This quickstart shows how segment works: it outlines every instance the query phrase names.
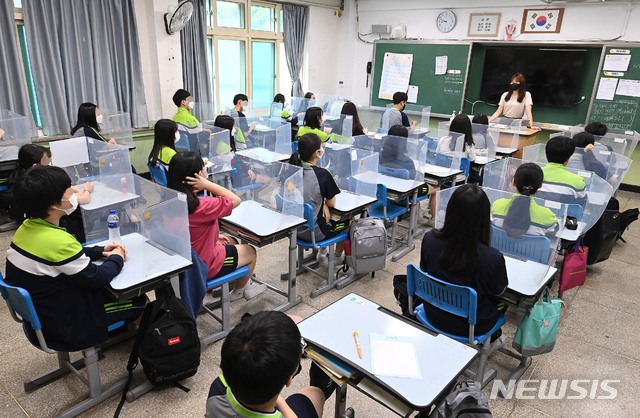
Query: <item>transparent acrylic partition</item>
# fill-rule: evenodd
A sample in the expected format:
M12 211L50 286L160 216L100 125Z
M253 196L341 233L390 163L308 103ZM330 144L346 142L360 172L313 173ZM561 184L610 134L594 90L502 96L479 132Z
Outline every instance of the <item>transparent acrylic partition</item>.
M330 116L330 112L335 102L339 99L338 95L334 94L320 93L315 93L315 102L314 106L320 107L323 111L325 117ZM334 116L339 116L341 108L341 105L340 108Z
M303 125L306 111L309 107L315 106L315 100L308 99L303 97L291 97L291 112L292 116L296 116L298 119L298 125Z
M137 276L143 278L154 276L173 270L179 265L191 260L191 250L186 199L182 194L149 181L137 175L129 174L103 177L96 183L91 203L81 206L82 216L88 244L97 243L101 245L108 243L107 218L110 210L115 210L119 218L121 241L128 251L128 257L123 271L126 275L120 274L110 285L116 289L119 285L118 280L122 280L126 276Z
M341 144L348 145L352 143L353 141L352 135L353 131L353 116L349 115L341 115L338 119L331 121L325 121L325 127L329 127L331 130L330 137L330 141L335 144Z
M374 136L366 135L362 135L354 136L352 146L355 148L366 150L373 152L380 152L382 148L383 139L384 135L379 135Z
M381 128L382 126L382 117L387 108L383 107L367 106L363 106L357 108L358 113L361 123L369 132L374 133L374 132L379 134L383 133Z
M303 212L304 200L302 167L291 165L286 163L275 162L251 168L256 173L256 182L252 184L259 185L253 189L246 200L252 200L270 208L275 209L285 214L304 218Z
M581 191L573 191L568 188L560 189L555 184L545 183L534 196L550 201L568 204L568 215L578 218L580 231L586 232L596 223L601 216L614 192L613 187L605 180L589 171L566 168L566 170L581 177L585 183L585 189ZM527 161L511 158L494 161L485 166L483 185L485 187L515 193L518 192L513 184L513 178L518 167ZM536 163L544 169L545 163Z
M203 124L208 123L212 125L214 123L216 116L215 107L213 103L195 102L194 104L193 115Z
M0 128L5 132L0 139L0 161L4 161L17 160L19 150L22 145L31 143L31 138L38 134L32 128L32 123L27 117L23 116L6 109L0 109Z
M407 155L414 161L417 170L425 174L429 174L440 176L445 176L454 172L460 172L461 158L459 155L453 154L448 155L437 152L438 139L425 137L421 139L409 139L407 149ZM438 185L437 181L430 181L427 175L426 182Z
M274 102L272 102L270 107L269 118L272 119L280 120L282 117L283 109L284 107L282 103Z
M361 149L352 148L349 151L351 162L351 176L348 181L347 190L362 195L373 197L377 197L377 183L367 179L375 178L379 170L379 153Z
M129 113L118 110L100 108L103 115L103 122L100 126L102 136L108 140L112 138L116 140L117 144L128 147L134 147L133 141L131 119Z
M496 154L495 149L498 142L500 133L498 129L490 127L489 125L472 123L472 134L477 155L491 159L494 159Z

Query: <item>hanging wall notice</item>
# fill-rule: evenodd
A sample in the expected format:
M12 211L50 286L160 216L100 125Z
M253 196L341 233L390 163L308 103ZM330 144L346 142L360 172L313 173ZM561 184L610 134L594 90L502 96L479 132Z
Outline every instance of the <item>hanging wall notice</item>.
M413 58L413 54L405 54L385 53L378 98L382 99L391 100L394 93L400 91L407 92L412 69Z

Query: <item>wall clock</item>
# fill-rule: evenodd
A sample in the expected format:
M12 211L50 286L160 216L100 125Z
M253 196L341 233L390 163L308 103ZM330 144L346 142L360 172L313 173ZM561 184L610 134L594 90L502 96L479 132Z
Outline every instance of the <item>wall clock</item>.
M438 14L436 21L436 25L438 30L443 33L447 33L451 31L455 27L456 23L456 16L451 10L445 10Z

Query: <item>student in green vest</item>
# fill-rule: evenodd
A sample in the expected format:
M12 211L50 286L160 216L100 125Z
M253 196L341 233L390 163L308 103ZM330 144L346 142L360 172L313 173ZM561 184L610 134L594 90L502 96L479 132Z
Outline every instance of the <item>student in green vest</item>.
M565 167L575 150L575 144L572 138L561 136L557 136L549 140L545 148L548 164L542 168L544 175L543 185L539 190L545 194L545 198L570 204L575 203L579 204L583 203L586 196L586 184L584 180L581 176L566 169Z
M279 93L274 96L273 102L282 104L282 110L281 115L282 119L288 122L292 125L297 125L299 119L294 115L293 115L288 111L284 94Z
M167 171L171 160L176 154L175 143L180 140L180 134L176 122L168 119L159 119L154 126L154 141L153 146L148 158L149 162L154 165L161 164Z
M83 136L95 139L112 144L118 144L114 138L106 138L101 134L100 125L103 121L103 114L97 105L87 102L88 103L83 103L79 106L76 125L71 129L70 136Z
M533 197L543 183L543 171L536 163L524 163L517 168L513 182L518 192L510 198L502 198L495 201L492 206L491 211L494 219L493 224L504 229L508 236L517 237L524 235L543 235L558 229L558 220L555 214L548 208L537 204Z
M315 106L307 109L304 120L304 125L298 130L297 137L299 138L308 133L312 133L318 136L323 143L329 141L329 135L322 129L323 121L323 112L321 108Z
M208 138L200 138L200 135L206 136L210 134L210 130L202 128L200 122L194 114L192 113L195 107L194 97L187 91L183 89L177 90L172 99L174 103L178 108L177 112L173 117L173 121L177 123L180 131L187 133L189 140L189 150L196 152L198 152L199 148L198 144L199 140L208 140Z
M256 126L255 122L249 125L246 120L245 109L248 105L248 95L241 93L234 95L234 111L237 115L238 119L236 122L242 133L245 139L249 137L252 133ZM234 116L233 113L232 111L232 116Z

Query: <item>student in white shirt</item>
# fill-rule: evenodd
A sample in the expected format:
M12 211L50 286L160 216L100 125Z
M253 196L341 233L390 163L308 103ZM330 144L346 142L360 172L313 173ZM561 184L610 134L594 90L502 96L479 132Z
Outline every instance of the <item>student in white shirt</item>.
M464 143L463 146L463 156L467 158L472 162L476 160L476 153L472 131L471 122L467 114L460 113L451 121L449 129L450 133L462 134ZM453 155L455 151L456 145L453 140L453 135L448 135L441 138L438 142L437 153L449 155Z
M532 106L533 104L531 94L526 89L526 80L523 74L517 73L512 76L508 92L503 93L500 99L498 108L494 114L490 117L489 122L490 122L501 116L514 119L522 119L526 114L529 126L533 129L539 130L541 129L533 126Z

